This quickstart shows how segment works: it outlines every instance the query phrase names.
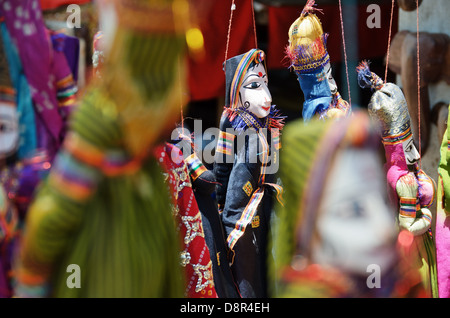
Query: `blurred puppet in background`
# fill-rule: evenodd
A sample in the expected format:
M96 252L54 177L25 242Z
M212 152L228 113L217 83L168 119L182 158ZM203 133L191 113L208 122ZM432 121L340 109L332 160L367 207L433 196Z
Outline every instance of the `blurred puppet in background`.
M20 235L29 205L33 198L37 185L47 176L53 158L65 134L66 124L71 111L76 107L76 97L77 87L74 78L74 69L69 66L78 64L78 43L76 38L69 37L59 32L49 30L45 26L39 1L3 1L0 10L1 48L0 52L2 116L2 140L0 152L3 160L1 175L2 189L5 194L2 203L3 233L9 242L2 242L3 257L7 251L9 262L13 257L15 249L20 239ZM10 270L8 280L14 276L14 272ZM17 214L15 218L10 214L13 209Z
M189 12L186 8L186 1L176 0L159 1L145 0L135 1L117 0L99 2L100 21L104 35L105 64L101 71L101 79L95 80L71 118L70 129L58 154L49 176L43 184L29 211L17 266L17 283L14 294L22 297L183 297L185 288L179 258L180 245L171 211L170 200L158 162L152 154L154 146L164 140L179 115L180 106L185 104L184 94L185 61L181 58L186 50L185 33ZM67 288L67 267L76 263L81 269L80 288Z
M408 260L398 253L396 239L398 233L395 226L394 211L387 198L382 162L379 153L379 137L366 112L357 111L350 117L337 121L323 121L315 119L305 125L298 120L287 125L283 135L284 143L279 174L284 186L284 206L278 205L273 227L272 246L274 253L271 273L275 275L271 281L271 297L305 298L406 297L424 296L419 273L409 266Z
M290 62L290 66L295 72L304 95L304 99L302 115L304 121L309 121L315 116L322 118L341 118L347 116L351 113L351 106L341 96L339 92L335 81L332 75L332 70L330 62L330 58L326 46L328 33L324 33L319 18L312 12L321 10L315 7L315 0L308 0L300 16L291 26L289 30L289 44L286 48L286 54Z

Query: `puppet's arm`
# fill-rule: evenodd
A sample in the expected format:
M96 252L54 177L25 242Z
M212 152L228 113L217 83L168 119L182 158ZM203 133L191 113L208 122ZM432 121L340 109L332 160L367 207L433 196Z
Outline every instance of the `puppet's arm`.
M409 173L398 179L396 186L396 190L400 200L400 207L398 219L400 228L405 229L412 233L415 236L422 235L430 228L432 215L430 211L426 208L420 208L417 195L418 195L418 184L413 174Z

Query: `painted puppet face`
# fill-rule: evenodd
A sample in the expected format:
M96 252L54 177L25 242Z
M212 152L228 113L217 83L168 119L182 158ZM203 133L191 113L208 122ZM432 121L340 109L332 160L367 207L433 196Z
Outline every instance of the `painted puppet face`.
M330 63L327 63L324 68L330 89L330 90L332 94L336 94L337 90L337 85L333 76L332 75L332 69Z
M0 158L4 158L13 153L17 149L19 137L18 121L18 117L16 107L10 104L0 102Z
M259 118L264 118L269 114L272 102L272 98L268 86L268 78L263 64L259 63L249 69L245 75L239 94L240 96L238 106L243 108L252 113Z
M367 269L370 264L380 265L381 272L391 266L395 257L395 243L396 233L393 208L388 204L381 160L369 150L351 148L338 153L331 170L319 209L316 224L316 235L313 240L311 256L313 262L325 265L326 264L354 274L367 275Z
M414 144L412 136L409 136L402 144L404 153L406 161L408 167L414 167L415 164L420 160L420 156Z

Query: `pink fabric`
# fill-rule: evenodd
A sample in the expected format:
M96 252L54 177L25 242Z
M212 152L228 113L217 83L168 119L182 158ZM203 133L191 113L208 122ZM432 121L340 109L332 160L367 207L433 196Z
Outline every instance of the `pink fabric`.
M446 215L446 213L444 209L438 206L436 216L436 227L435 231L436 249L437 266L438 278L438 289L440 298L450 298L450 252L450 215Z
M54 76L52 73L52 68L54 61L54 54L49 33L45 25L40 4L37 0L15 0L13 1L2 1L2 6L0 6L0 14L3 15L5 23L13 41L17 48L31 92L36 114L37 125L42 127L37 128L39 141L38 146L47 149L50 156L53 157L54 153L59 146L62 138L61 134L63 130L63 121L59 113L55 86L53 82Z
M391 192L396 193L396 184L399 178L408 173L408 169L405 158L402 143L392 145L385 145L386 162L385 166L387 170L387 181L390 187Z
M434 184L431 178L427 175L426 175L424 171L420 170L417 174L418 178L419 190L418 188L419 196L419 201L421 206L424 207L430 206L433 203L434 199L435 189Z
M402 144L401 143L394 145L385 145L386 160L387 176L387 181L390 187L391 195L396 194L396 186L398 179L407 174L409 170L407 166ZM416 174L416 179L418 183L418 196L421 207L429 206L433 203L435 190L433 182L425 172L420 169Z

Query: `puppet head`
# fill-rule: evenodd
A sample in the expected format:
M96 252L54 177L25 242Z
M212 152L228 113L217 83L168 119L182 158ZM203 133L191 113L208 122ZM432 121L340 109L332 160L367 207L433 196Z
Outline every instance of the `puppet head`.
M326 43L328 34L324 33L320 21L316 15L311 12L319 9L314 8L314 0L309 0L303 10L300 16L291 26L289 30L289 44L286 48L286 53L291 65L297 75L300 86L304 94L304 101L302 114L305 121L309 120L316 114L323 115L329 108L332 101L332 95L337 94L337 88L336 83L331 73L330 58L326 48Z
M265 54L262 50L252 49L246 53L228 59L225 63L226 89L225 105L232 109L241 109L251 113L258 118L263 118L267 117L271 109L272 98L268 86L268 79L265 62Z

